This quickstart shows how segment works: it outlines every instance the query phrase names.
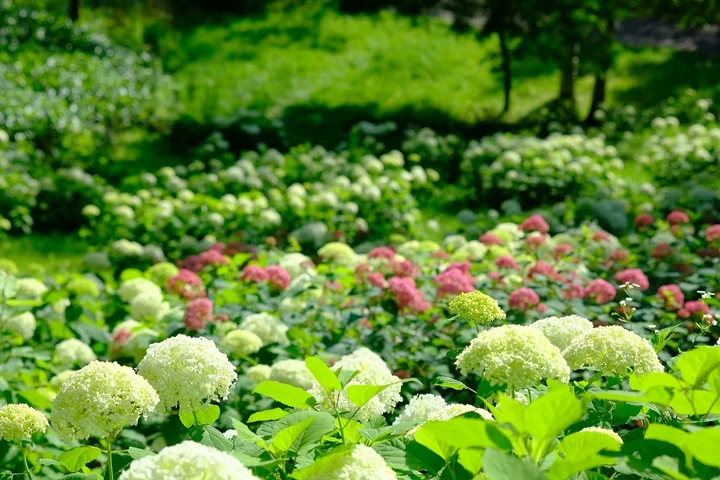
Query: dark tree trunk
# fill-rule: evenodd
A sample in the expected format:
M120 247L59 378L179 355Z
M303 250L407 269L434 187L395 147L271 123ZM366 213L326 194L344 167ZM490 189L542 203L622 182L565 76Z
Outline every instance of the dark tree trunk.
M575 42L570 39L566 39L565 43L562 50L560 62L561 78L559 98L563 104L570 106L575 106L574 91L575 61Z
M72 21L75 22L79 20L82 0L70 0L69 7L69 16Z
M606 35L601 44L602 52L599 61L599 69L595 76L595 81L591 105L586 122L593 122L594 114L600 106L606 99L606 87L608 72L612 63L612 46L615 39L615 23L614 12L611 10L606 20Z
M504 76L504 101L503 114L508 112L510 108L510 99L512 83L511 60L511 56L504 29L499 29L497 33L499 40L501 49L502 61L502 68Z

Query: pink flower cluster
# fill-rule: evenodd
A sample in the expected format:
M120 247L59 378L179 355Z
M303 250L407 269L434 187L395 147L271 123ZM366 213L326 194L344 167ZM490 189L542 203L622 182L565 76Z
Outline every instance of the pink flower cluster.
M606 241L610 240L610 235L607 233L603 231L599 231L595 232L592 238L593 241L598 241L598 242L602 241Z
M641 290L647 290L649 287L649 281L646 275L639 269L628 269L615 273L615 280L622 284L630 283L638 285Z
M390 291L394 297L401 311L407 311L415 313L421 313L429 309L431 305L424 297L421 291L419 291L414 280L408 277L391 277L388 281Z
M368 282L377 287L383 289L387 287L387 283L385 279L383 274L378 272L372 272L367 275Z
M403 277L414 278L418 276L420 272L420 268L409 260L405 260L399 261L394 259L391 264L391 268L394 276Z
M243 270L240 277L240 280L257 283L261 283L267 281L271 287L281 290L285 289L291 284L291 278L288 272L281 266L268 266L264 268L257 265L248 265Z
M547 237L544 233L539 235L531 235L527 237L525 242L528 247L532 249L537 248L546 243Z
M537 231L543 233L549 232L550 228L548 224L541 215L536 214L531 216L524 221L519 225L519 229L523 231Z
M542 261L539 260L529 268L527 276L530 280L534 279L536 275L541 275L551 280L559 280L560 276L553 266Z
M556 259L560 259L558 258L568 255L573 250L573 246L569 244L560 244L555 247L554 254Z
M684 300L684 295L678 285L671 284L661 286L658 290L657 295L664 303L667 310L674 311L679 309L683 306Z
M471 264L467 262L461 263L454 263L449 266L441 273L434 278L434 282L438 285L437 296L442 297L448 295L457 295L461 293L474 291L475 278L470 273Z
M672 225L677 225L689 223L689 219L688 215L684 212L680 210L676 210L669 213L666 218L668 222Z
M521 287L511 293L508 299L508 304L510 309L515 309L525 311L525 312L539 305L540 299L537 293L530 288L525 287Z
M720 239L720 224L716 224L716 225L711 226L706 230L705 235L706 240L709 242L715 241Z
M225 265L228 263L228 259L217 249L211 249L196 255L192 255L188 257L180 263L180 267L195 272L201 272L208 266L216 266Z
M635 217L634 222L635 226L640 230L644 229L650 226L654 223L654 219L651 215L647 214L641 214Z
M390 260L394 258L396 254L395 251L388 247L378 247L371 250L368 254L368 258L372 259L379 258L384 258Z
M498 236L492 233L487 233L479 236L479 241L488 247L493 245L502 246L503 242Z
M677 311L678 318L686 319L691 318L698 319L702 318L706 315L710 315L711 313L710 308L703 302L699 300L685 302L684 307Z
M598 304L604 304L613 300L616 295L616 289L609 283L602 279L594 279L585 289L584 296L595 301Z
M506 268L513 269L517 267L517 263L515 259L511 256L507 255L502 255L496 259L495 263L498 268Z
M213 302L206 298L198 298L191 301L186 308L184 321L187 329L193 331L200 330L205 327L206 323L214 320L215 318L213 314Z
M169 278L166 284L167 291L175 294L187 300L191 300L207 296L206 295L206 290L201 279L193 272L187 269L180 269L177 274Z

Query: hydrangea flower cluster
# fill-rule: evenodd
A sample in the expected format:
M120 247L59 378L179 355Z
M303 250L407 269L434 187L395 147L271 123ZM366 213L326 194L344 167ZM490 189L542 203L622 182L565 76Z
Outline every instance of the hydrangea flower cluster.
M269 379L275 381L308 390L312 387L315 381L313 375L302 360L290 359L278 361L274 363L271 368Z
M579 431L584 432L592 432L602 434L607 436L611 438L621 444L624 443L622 439L619 434L610 429L594 426L586 427Z
M42 282L34 278L20 278L16 280L16 285L17 289L16 294L17 298L22 298L33 299L38 298L45 294L48 290L48 287Z
M55 363L67 365L76 365L74 364L84 365L96 360L96 356L92 349L85 343L75 338L72 338L61 341L56 347L53 356L53 360Z
M240 329L249 331L257 335L262 341L264 345L269 345L275 343L288 346L289 342L287 335L288 327L284 324L276 317L267 313L259 313L247 316L239 325Z
M649 281L646 275L639 269L628 269L616 273L615 280L622 284L633 284L638 285L641 290L647 290L649 287Z
M166 290L187 300L192 300L198 298L206 297L206 291L202 279L193 272L187 269L179 269L176 274L168 278L165 284Z
M196 298L188 303L185 312L184 320L186 328L191 331L195 331L203 329L207 323L214 320L213 308L214 308L213 302L207 298Z
M221 340L221 346L234 355L241 358L258 352L263 346L262 339L252 332L240 329L235 329L227 333Z
M79 277L70 280L64 287L72 294L77 295L84 295L95 298L99 297L100 293L100 289L97 283L90 279L89 278Z
M303 477L307 480L325 480L329 479L346 480L396 480L398 475L388 466L383 457L370 447L363 445L355 445L349 449L345 449L338 453L332 453L317 460L309 474Z
M255 382L258 383L270 379L270 375L272 370L271 366L267 365L260 364L248 368L245 372L246 375Z
M569 381L570 369L560 350L547 339L538 329L516 325L505 325L480 332L456 359L456 364L463 375L474 373L488 380L493 384L506 384L516 389L522 389L538 384L541 380L549 378L558 379L564 382Z
M458 295L464 293L468 293L474 290L475 279L470 273L470 262L454 263L450 265L441 273L434 278L434 282L438 285L437 296L442 297L448 295Z
M600 372L604 375L624 377L628 375L628 370L632 369L639 374L650 372L663 372L663 367L649 341L620 326L608 326L594 328L571 342L563 354L572 369L589 368Z
M400 310L415 313L421 313L429 309L431 305L425 298L423 294L418 288L414 280L408 277L391 277L388 281L389 289L396 301Z
M179 274L179 270L178 267L171 263L167 262L160 262L149 268L147 272L148 277L157 285L162 286L166 286L169 279Z
M491 297L479 291L472 291L474 292L461 293L457 296L449 303L448 307L451 314L457 315L466 320L478 324L488 324L495 320L502 320L506 318L506 314L499 306L497 301Z
M658 290L657 295L663 302L667 310L674 311L682 308L685 298L683 293L679 286L674 284L670 284L666 285L662 285Z
M405 423L413 423L424 422L434 412L438 411L447 405L446 401L438 395L430 394L420 394L412 397L400 416L399 415L393 423L395 425Z
M529 311L538 305L540 301L538 294L531 288L527 287L521 287L512 292L508 298L508 304L509 308L524 311Z
M156 455L144 457L134 461L129 466L120 476L120 480L162 480L166 479L179 480L196 480L200 479L227 480L259 480L255 475L236 458L229 454L204 445L190 441L186 441L177 445L165 448Z
M162 291L156 284L149 280L141 277L138 277L122 282L117 292L123 302L129 303L136 297L142 293L162 298Z
M150 345L145 356L138 366L138 373L154 387L161 399L157 411L163 413L177 407L194 411L206 403L227 398L231 387L237 379L235 368L228 360L227 356L219 351L212 340L201 338L191 338L184 335L180 335L166 339L162 342Z
M138 375L130 368L115 363L95 361L68 376L54 400L51 414L53 427L58 434L66 440L85 439L91 436L102 438L114 438L124 427L136 425L141 415L145 417L153 412L159 401L158 395L148 381Z
M566 349L574 339L586 333L594 328L593 323L582 317L575 315L561 317L550 317L533 322L530 327L538 329L547 337L550 342L562 351Z
M32 312L25 312L9 318L4 322L0 324L0 331L5 330L18 334L24 340L30 339L34 334L36 326L36 319Z
M384 361L376 354L367 348L363 347L350 354L343 356L333 367L334 371L344 370L360 372L346 386L357 385L371 385L375 386L390 385L359 409L356 418L361 421L366 421L392 411L396 404L402 400L400 393L401 389L401 382L399 378L394 376ZM358 407L347 398L346 389L342 391L329 393L333 396L333 402L337 407L339 411L353 411ZM332 405L327 396L328 395L317 382L313 382L310 392L315 398L319 405L326 410L332 411Z
M20 442L29 438L36 434L40 434L45 432L48 426L48 422L43 413L25 404L8 404L0 407L0 440L4 440L10 442Z
M147 291L137 295L129 302L130 312L134 319L141 321L147 319L154 319L159 320L169 313L171 305L163 300L162 294L154 291Z
M604 304L609 302L615 298L617 292L613 286L603 279L594 279L585 289L584 296L593 300L598 304Z

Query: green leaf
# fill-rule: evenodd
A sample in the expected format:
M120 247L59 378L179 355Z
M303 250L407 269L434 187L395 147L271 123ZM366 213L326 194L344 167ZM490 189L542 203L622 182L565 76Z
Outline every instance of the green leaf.
M585 396L591 398L622 402L646 404L648 403L665 406L669 405L673 397L672 392L666 387L659 386L650 388L647 392L619 391L588 392Z
M395 439L394 440L375 445L373 445L373 449L380 454L389 466L395 470L404 471L409 471L413 470L407 465L406 445L401 439Z
M425 446L417 442L412 442L406 446L406 460L409 467L413 470L425 470L432 474L436 474L442 470L446 465L446 461L436 453Z
M179 417L182 424L187 428L189 428L195 425L195 418L191 409L187 408L180 408L179 413Z
M284 417L290 413L278 408L274 408L274 409L258 412L251 415L248 419L248 423L263 421L277 420Z
M314 418L310 418L290 426L283 429L274 436L270 444L269 451L276 457L282 455L287 452L295 441L316 419Z
M53 459L47 458L42 458L38 459L37 463L41 465L52 466L61 466L62 464L58 461Z
M685 415L690 415L701 416L712 413L716 414L720 414L720 392L713 392L705 390L691 390L687 395L680 393L676 394L669 405L678 413Z
M291 407L301 409L308 409L315 405L315 398L304 390L300 388L274 381L269 380L260 382L252 393L257 393L262 394L271 398L278 402Z
M74 473L61 477L61 480L98 480L101 478L100 475L96 474Z
M684 381L697 388L701 387L705 384L710 373L714 370L720 367L720 348L705 346L700 346L685 352L679 356L675 364L675 369L679 371Z
M200 409L195 412L195 417L198 425L212 425L219 418L220 414L220 410L219 406L210 404L205 404Z
M250 443L258 445L266 449L267 446L264 440L258 435L250 430L248 426L238 420L234 418L230 418L231 422L239 437L244 440Z
M582 416L583 412L582 404L575 396L571 387L554 389L529 404L524 416L533 420L527 423L527 430L536 441L555 438Z
M430 447L429 441L427 445L423 440L431 437L437 442L441 442L456 449L467 448L496 447L496 444L488 433L488 421L481 419L468 418L461 416L445 421L429 421L422 425L415 434L415 439L420 443Z
M77 447L65 452L58 457L58 461L67 469L72 472L78 471L79 470L88 463L100 457L103 453L101 449L90 446L80 446L82 447Z
M141 449L134 447L129 447L128 452L133 459L138 459L150 456L154 456L155 454L156 453L150 451Z
M435 386L446 388L449 388L460 391L462 390L469 389L466 385L459 381L449 377L439 376L434 379L433 384Z
M692 433L686 438L685 445L685 449L695 458L706 465L714 467L720 467L720 458L717 447L720 443L720 427L707 427Z
M520 402L514 399L499 393L499 400L497 406L494 406L488 403L488 407L498 423L506 423L512 425L520 432L525 432L525 415L527 407Z
M358 408L363 406L374 397L392 385L392 384L378 386L374 385L351 385L346 387L346 394L348 399L354 403Z
M224 452L229 452L233 450L233 443L228 439L219 431L213 427L208 425L203 426L202 435L200 441L203 444Z
M324 435L328 434L336 429L335 418L327 412L320 412L309 410L294 412L274 422L265 423L258 428L258 434L268 437L276 437L280 431L296 424L301 423L309 419L315 420L311 425L300 434L289 450L301 454L303 453L314 444L320 441Z
M655 387L681 388L680 382L676 377L671 374L663 372L650 372L640 375L634 374L630 377L629 382L631 388L641 392L645 392Z
M458 452L458 462L462 467L473 475L478 473L482 468L483 451L476 449L463 449Z
M355 445L345 445L329 451L326 455L319 458L308 467L294 471L290 477L299 480L303 480L314 477L321 472L328 471L330 465L334 463L338 457L348 454L355 448Z
M132 456L126 453L118 452L113 452L112 455L113 470L113 474L112 479L115 480L119 479L120 475L130 464L134 460ZM108 464L106 464L106 468L104 476L104 480L110 480L110 475L107 469Z
M562 454L562 458L557 459L548 472L548 476L554 480L563 480L583 471L593 469L605 465L612 465L616 461L612 458L603 456L598 453L604 450L619 451L622 446L621 442L606 434L589 431L582 431L565 436L556 449Z
M483 459L483 471L488 480L543 480L547 478L537 467L518 458L512 457L492 448L486 450Z
M7 470L0 470L0 480L12 480L13 478L13 474L11 471Z
M321 386L328 392L337 391L342 390L342 386L336 374L327 366L323 360L316 356L305 359L305 363L307 367Z
M341 369L338 373L338 378L342 386L344 387L361 372L352 370L346 370L341 368Z
M19 393L30 405L37 409L42 410L51 410L52 406L52 398L50 397L42 391L37 389L27 389L29 390L24 390Z

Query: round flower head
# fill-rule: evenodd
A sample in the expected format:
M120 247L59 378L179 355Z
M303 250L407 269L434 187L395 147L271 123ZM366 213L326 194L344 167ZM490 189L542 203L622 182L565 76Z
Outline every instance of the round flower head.
M73 370L66 370L57 374L51 378L49 383L51 388L56 391L60 390L63 384L74 372Z
M245 374L256 383L259 383L266 380L269 380L272 369L270 366L261 364L250 367L246 370Z
M30 438L32 435L45 432L48 426L48 422L43 413L25 404L10 404L0 407L0 440L4 440L10 442L18 442Z
M624 377L628 375L628 370L633 369L636 373L662 372L663 368L650 342L634 333L619 326L596 327L572 341L563 354L572 369L588 368L599 371L604 375Z
M191 301L190 301L186 308L184 321L187 329L196 331L204 328L207 322L211 321L215 318L213 312L214 304L209 298L197 298Z
M344 449L336 453L331 453L317 460L311 467L311 472L303 478L307 480L326 480L330 479L339 480L396 480L398 475L388 466L383 457L370 447L363 445L356 445L348 449Z
M429 415L443 408L447 405L445 400L441 396L430 394L420 394L412 397L400 416L392 423L395 425L405 423L415 423L427 421Z
M95 282L90 279L82 277L83 278L76 278L69 281L64 287L71 293L77 295L84 295L96 298L100 295L100 290L98 286Z
M593 323L582 317L575 315L560 317L550 317L533 322L530 327L540 330L548 339L554 345L562 351L577 337L593 329Z
M288 359L290 360L282 360L277 362L272 365L269 380L287 384L307 390L313 386L314 378L312 374L302 360Z
M186 441L177 445L165 448L156 455L144 457L134 461L129 466L120 476L120 480L199 480L203 479L222 480L249 480L258 478L236 458L229 454L204 445L190 441Z
M259 313L247 316L239 325L240 329L249 331L256 334L262 341L264 345L276 343L284 345L290 344L287 335L288 327L282 323L279 319L274 316L267 313Z
M482 376L493 384L507 384L517 389L525 388L538 384L542 379L553 378L565 382L569 381L570 370L559 349L550 342L539 330L527 326L505 325L480 332L457 358L455 363L464 376L472 373Z
M161 289L153 282L144 278L139 277L122 282L117 292L121 299L125 302L129 302L137 296L142 293L155 294L156 297L162 297Z
M148 318L160 320L170 311L170 307L168 303L163 301L163 297L153 292L144 292L134 297L130 302L130 312L133 317L138 320L143 320Z
M354 266L357 256L351 247L344 243L338 242L329 242L318 250L317 254L327 260L328 262L346 266Z
M30 312L24 312L24 313L8 318L4 323L0 323L0 331L4 329L15 333L21 336L25 340L30 339L34 334L36 326L36 320L34 315Z
M622 439L619 434L610 429L600 427L592 426L590 427L586 427L579 431L584 432L592 432L599 433L605 435L622 444L624 443Z
M48 291L48 289L44 283L34 278L21 278L17 280L17 291L16 296L19 298L38 298Z
M479 291L465 293L461 293L450 302L448 306L450 313L457 315L466 320L479 324L487 324L497 319L502 320L506 318L506 314L499 306L497 301L491 297Z
M344 356L334 365L333 370L337 372L341 369L348 371L355 371L359 372L347 386L356 385L371 385L375 386L390 385L360 408L356 416L359 421L366 421L392 411L397 403L403 399L400 394L401 388L401 382L399 378L393 375L382 358L367 348L363 347L348 355ZM346 388L339 392L332 392L334 403L339 411L353 411L358 407L347 398ZM328 410L333 408L323 388L315 381L310 391L320 406Z
M17 266L12 260L0 258L0 270L10 275L16 275L20 272Z
M51 416L53 428L65 440L85 439L91 436L99 438L111 438L117 435L124 427L136 425L140 416L146 417L149 413L153 412L159 401L158 395L149 383L132 369L113 362L103 362L95 361L70 375L63 383L53 403Z
M88 345L77 339L72 338L61 341L56 347L53 357L53 362L60 364L66 364L73 365L77 364L84 365L96 360L96 355Z
M236 329L227 333L221 340L221 346L234 355L238 357L245 357L255 353L263 347L263 341L254 333L246 330Z
M413 428L407 432L406 437L413 438L416 432L421 428L424 423L432 421L444 421L464 415L467 413L472 412L477 413L482 418L486 420L495 420L491 413L484 409L465 404L449 404L437 409L428 415L426 419L419 425Z
M158 412L163 413L177 406L194 411L206 403L227 398L231 387L237 378L234 366L228 361L227 356L219 351L212 340L204 338L191 338L184 335L179 335L167 339L162 342L150 345L145 356L138 366L138 373L146 379L156 390L160 398Z
M148 269L147 274L151 281L152 281L159 286L165 286L170 278L178 274L179 270L176 266L168 262L162 262L154 265Z

